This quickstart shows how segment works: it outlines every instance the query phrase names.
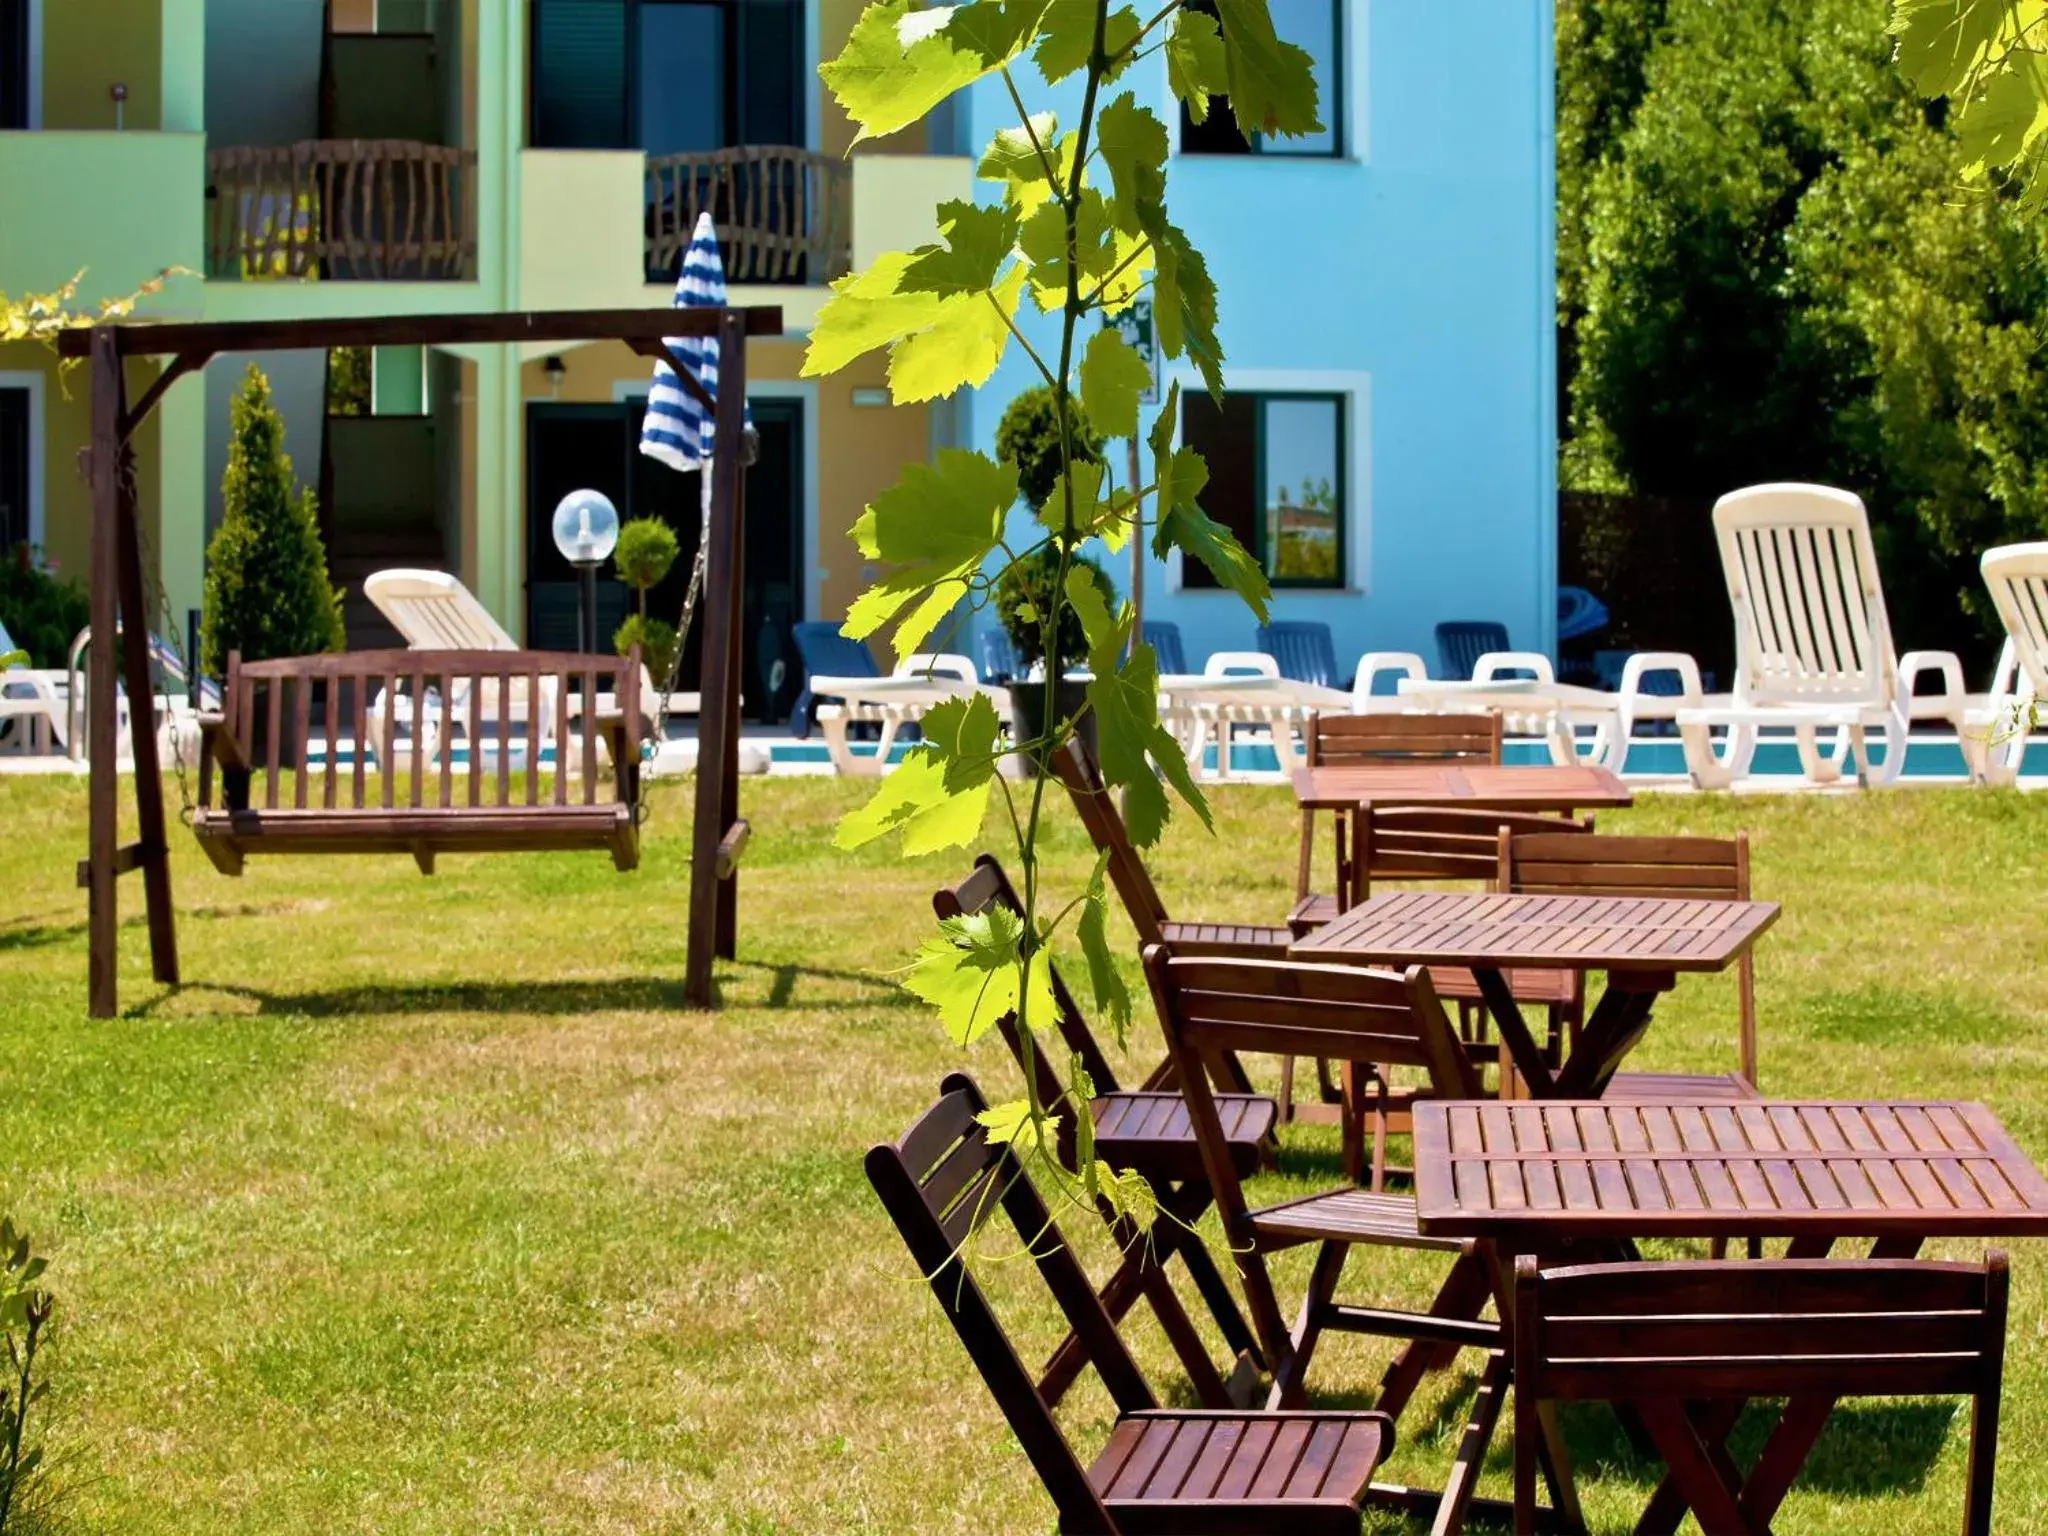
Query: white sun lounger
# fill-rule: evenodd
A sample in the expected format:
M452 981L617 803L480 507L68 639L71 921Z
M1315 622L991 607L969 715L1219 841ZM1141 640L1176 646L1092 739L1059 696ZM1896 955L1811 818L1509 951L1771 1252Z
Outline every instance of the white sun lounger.
M920 653L907 658L887 677L814 676L808 685L815 696L831 701L819 705L815 715L835 770L846 775L877 776L887 771L890 751L899 732L938 704L979 692L988 696L1000 719L1008 719L1009 701L1005 691L983 685L972 659L953 653ZM848 738L849 726L872 723L880 728L878 747L872 757L854 753Z
M1814 485L1770 484L1733 492L1718 501L1713 516L1736 629L1736 687L1732 699L1683 704L1675 713L1691 776L1701 788L1725 788L1746 774L1761 730L1780 726L1792 730L1806 779L1819 785L1839 781L1848 754L1853 752L1858 783L1889 783L1903 767L1911 722L1941 721L1963 735L1966 700L1956 688L1961 664L1950 652L1917 652L1895 656L1864 504L1850 492ZM1942 694L1914 697L1914 683L1927 675L1943 681ZM1867 748L1875 738L1884 741L1884 762L1873 765ZM1724 750L1716 752L1711 732L1725 730Z
M1197 776L1203 776L1205 751L1212 738L1216 747L1216 767L1209 776L1219 780L1234 777L1230 750L1233 733L1241 727L1267 730L1283 779L1294 769L1296 736L1310 712L1344 710L1350 706L1352 695L1343 690L1280 676L1276 659L1262 652L1218 652L1209 657L1201 675L1175 674L1159 678L1162 718L1181 725L1186 757Z
M2007 634L1990 693L1969 700L1963 746L1974 776L1994 784L2010 784L2017 778L2030 732L2025 728L2030 707L2048 700L2048 541L1996 547L1983 555L1980 568Z

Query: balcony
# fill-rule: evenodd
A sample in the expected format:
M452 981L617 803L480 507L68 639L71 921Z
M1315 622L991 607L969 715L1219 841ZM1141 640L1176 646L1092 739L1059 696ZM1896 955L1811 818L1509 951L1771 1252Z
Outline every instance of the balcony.
M714 220L728 279L737 283L817 285L850 271L852 251L852 170L845 161L800 148L783 146L746 146L645 157L645 275L650 283L676 280L699 215L708 211Z
M465 281L476 278L476 152L469 150L399 139L320 139L284 145L228 147L207 152L207 276L218 280Z

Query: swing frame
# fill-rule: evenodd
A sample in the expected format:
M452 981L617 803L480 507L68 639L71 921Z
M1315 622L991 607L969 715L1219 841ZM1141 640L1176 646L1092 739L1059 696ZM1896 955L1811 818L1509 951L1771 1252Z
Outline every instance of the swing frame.
M685 997L691 1007L713 1007L712 961L736 954L738 850L747 838L738 810L740 566L747 338L784 333L779 306L482 313L220 322L120 322L68 329L57 338L60 357L89 363L91 402L89 472L92 506L90 577L91 667L88 686L89 840L76 877L89 896L89 1016L111 1018L118 1012L118 876L142 871L154 979L172 987L180 982L161 771L149 697L149 635L132 437L171 387L221 353L341 347L507 345L618 340L642 356L667 358L686 390L714 413L711 534L706 565L706 605ZM128 689L138 837L126 845L118 842L117 689ZM716 401L667 343L683 336L715 337L720 343L721 390ZM125 363L129 359L168 359L132 405L128 401Z

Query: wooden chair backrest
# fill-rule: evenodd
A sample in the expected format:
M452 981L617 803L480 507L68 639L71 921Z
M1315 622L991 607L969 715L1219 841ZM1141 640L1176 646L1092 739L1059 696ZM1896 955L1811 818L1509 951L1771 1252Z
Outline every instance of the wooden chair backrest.
M637 646L628 657L502 650L376 650L248 662L231 653L223 699L224 724L250 759L263 762L262 809L279 809L282 764L293 763L291 807L303 811L316 796L319 809L461 811L489 806L571 804L571 772L581 770L580 804L597 804L600 780L594 702L601 691L614 693L632 753L640 736L640 660ZM638 761L615 763L618 799L637 797ZM587 701L585 729L571 742L568 697L573 688ZM319 766L309 761L316 698L325 752ZM211 764L202 763L200 803L211 804ZM515 758L524 766L523 799L515 796L510 778ZM237 794L253 799L253 785L224 782L232 808ZM467 741L467 762L458 770L452 748L458 734ZM381 734L371 728L372 702L383 695ZM345 738L355 744L346 770L334 744ZM553 773L542 771L543 746L553 746ZM414 749L429 738L442 745L436 754ZM379 769L371 784L368 760L374 755ZM402 730L400 700L410 714Z
M1339 715L1312 714L1306 732L1307 763L1311 767L1337 766L1429 760L1466 760L1496 765L1502 761L1503 723L1500 714L1416 714L1382 713Z
M1792 704L1853 701L1890 705L1896 677L1896 663L1867 516L1861 499L1846 491L1817 485L1770 483L1729 493L1716 502L1713 518L1736 628L1737 697L1744 702Z
M1108 855L1108 874L1126 907L1142 946L1161 942L1163 925L1170 919L1133 842L1113 795L1108 791L1081 741L1075 736L1053 756L1054 771L1068 791L1084 827L1097 850Z
M2023 691L2037 698L2048 698L2048 542L2037 542L1990 549L1981 557L1981 571L2007 634L2012 657L2027 685Z
M1726 839L1695 836L1661 837L1612 835L1574 836L1528 835L1503 829L1498 841L1497 888L1504 894L1576 895L1746 901L1751 899L1750 856L1746 830ZM1736 963L1739 1009L1739 1060L1744 1077L1755 1086L1759 1072L1753 953L1745 951Z
M1024 905L998 861L985 853L977 856L972 873L955 885L941 887L933 896L933 908L940 919L979 914L999 905L1021 916ZM1098 1093L1118 1091L1117 1076L1055 966L1048 967L1057 1013L1053 1022L1067 1050L1079 1056ZM1043 1048L1032 1051L1030 1059L1038 1082L1041 1103L1050 1104L1066 1090ZM1014 1015L1006 1014L997 1026L1021 1067L1026 1058L1015 1027Z
M1770 1510L1752 1513L1726 1485L1733 1469L1711 1465L1684 1404L1752 1397L1833 1398L1846 1396L1967 1395L1975 1400L1964 1527L1967 1536L1988 1536L2009 1285L2006 1255L1993 1251L1981 1265L1893 1260L1627 1263L1540 1271L1533 1255L1519 1258L1515 1279L1513 1366L1517 1398L1517 1503L1533 1502L1532 1431L1536 1405L1546 1400L1579 1399L1633 1403L1705 1530L1768 1531ZM1761 1478L1777 1453L1783 1461L1768 1474L1779 1487L1789 1484L1811 1443L1781 1447L1774 1436L1752 1475Z
M1476 881L1491 885L1500 873L1500 837L1539 833L1568 838L1592 833L1593 821L1539 813L1389 805L1363 802L1352 816L1346 907L1368 898L1373 881Z
M1412 967L1403 975L1353 966L1281 961L1171 957L1162 945L1145 949L1145 967L1217 1206L1234 1246L1249 1246L1248 1210L1209 1083L1227 1057L1246 1052L1425 1068L1437 1098L1478 1098L1482 1092L1477 1071L1461 1046L1423 967Z
M1061 1531L1113 1534L1115 1526L961 1253L969 1237L1000 1208L1007 1215L1120 1413L1157 1408L1156 1399L1058 1228L1007 1144L991 1143L975 1117L987 1104L971 1078L953 1073L944 1080L941 1098L896 1142L873 1146L864 1162L871 1183L1059 1511Z

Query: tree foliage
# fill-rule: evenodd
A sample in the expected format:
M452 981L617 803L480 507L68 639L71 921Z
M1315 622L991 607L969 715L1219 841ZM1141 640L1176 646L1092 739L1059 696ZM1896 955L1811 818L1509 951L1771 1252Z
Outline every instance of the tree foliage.
M1104 778L1124 795L1134 837L1149 844L1170 811L1161 776L1206 820L1206 807L1157 711L1156 661L1082 549L1096 540L1114 551L1151 530L1155 551L1177 548L1209 565L1263 617L1267 593L1260 568L1197 504L1207 471L1193 450L1173 446L1172 400L1152 433L1156 483L1118 486L1094 429L1135 440L1149 369L1119 334L1098 322L1150 294L1159 350L1190 365L1212 392L1222 392L1217 293L1204 259L1167 211L1167 128L1121 77L1141 55L1163 48L1172 92L1198 114L1222 95L1245 134L1305 134L1321 128L1309 55L1277 39L1265 0L1219 0L1214 17L1170 2L1146 15L1108 0L984 0L925 10L908 0L875 0L821 76L864 140L900 131L972 83L996 76L1019 112L979 161L982 196L938 209L938 240L838 280L813 329L802 373L817 377L880 350L898 403L940 398L984 384L1014 344L1039 374L1045 393L998 436L998 457L952 448L911 466L855 523L855 544L886 573L852 605L844 630L858 639L890 629L898 658L920 651L944 623L979 612L1028 570L1031 615L1045 651L1046 727L1037 739L1010 741L984 695L931 710L919 744L838 832L849 847L900 831L906 855L973 843L998 787L1017 839L1024 912L947 921L919 951L905 981L961 1044L1012 1014L1027 1057L1023 1099L990 1109L986 1124L1077 1201L1106 1201L1143 1227L1156 1207L1149 1188L1093 1159L1087 1135L1092 1087L1077 1060L1069 1063L1060 1100L1043 1103L1030 1059L1050 1012L1049 947L1071 915L1098 1007L1120 1030L1130 1005L1108 950L1103 878L1057 912L1040 886L1037 849L1049 762L1075 726L1054 705L1061 673L1085 658ZM1047 87L1077 75L1078 109L1069 121L1031 106L1026 62ZM1021 754L1039 769L1021 803L997 765ZM1060 1165L1054 1128L1069 1115L1076 1134L1073 1167ZM1011 515L1021 490L1036 516L1016 536ZM1051 326L1057 345L1031 344Z
M1896 625L1913 644L1968 644L1986 633L1975 559L1985 544L2048 531L2048 496L2036 471L2048 386L2036 339L2048 321L2047 250L2014 189L1987 178L1977 138L1924 105L1891 61L1887 0L1561 0L1559 7L1560 360L1570 394L1562 480L1572 488L1702 498L1768 479L1821 480L1854 488L1870 506ZM1935 0L1944 13L1975 0Z
M223 518L207 549L201 650L205 670L222 676L231 651L250 661L340 650L344 642L341 595L330 583L313 491L297 482L284 447L284 423L272 401L267 378L253 362L231 403L228 460L222 483Z

